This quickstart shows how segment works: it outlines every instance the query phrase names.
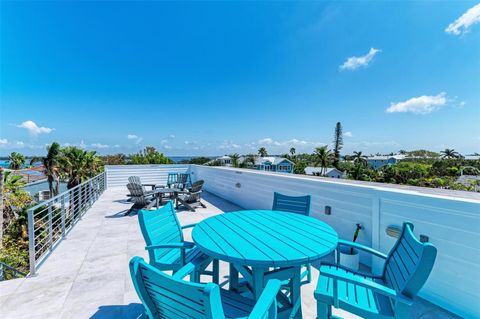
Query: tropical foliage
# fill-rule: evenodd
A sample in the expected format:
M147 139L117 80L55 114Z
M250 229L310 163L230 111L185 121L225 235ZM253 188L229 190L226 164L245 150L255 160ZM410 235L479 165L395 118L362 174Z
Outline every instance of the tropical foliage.
M148 146L146 148L138 153L131 156L131 164L170 164L174 162L170 160L170 159L163 154L157 151L154 147Z
M18 170L21 169L24 164L25 164L26 160L25 156L21 154L16 152L12 152L9 157L9 163L10 161L9 167L14 170Z
M94 151L87 151L74 147L67 147L62 150L62 153L59 159L60 170L64 176L68 179L67 184L67 188L70 189L80 184L86 180L93 177L102 171L103 164Z
M259 147L258 153L261 157L265 157L268 156L268 153L265 147L261 147L260 149Z
M44 174L46 175L49 186L49 191L53 196L58 195L59 191L60 178L59 159L61 152L61 146L55 142L47 147L47 155L44 157L33 157L30 161L31 165L39 161L43 164L44 168Z

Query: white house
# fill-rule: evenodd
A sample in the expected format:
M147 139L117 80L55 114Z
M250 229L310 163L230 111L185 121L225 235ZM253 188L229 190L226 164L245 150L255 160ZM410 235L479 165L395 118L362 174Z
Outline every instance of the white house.
M337 169L338 168L330 167L325 169L327 170L323 171L321 167L306 167L305 170L305 174L310 175L322 176L322 173L325 172L325 177L336 178L346 178L346 173Z
M212 160L206 163L207 165L215 163L217 163L221 166L231 167L232 165L232 160L230 156L226 155L219 157Z
M378 169L387 165L393 165L397 163L405 158L405 155L390 155L386 156L372 156L367 158L367 162L368 166L374 169Z

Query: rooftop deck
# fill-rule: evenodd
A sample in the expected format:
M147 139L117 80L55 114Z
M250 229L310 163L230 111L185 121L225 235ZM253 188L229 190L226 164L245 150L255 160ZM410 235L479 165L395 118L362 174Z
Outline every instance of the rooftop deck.
M25 279L17 279L0 283L0 319L43 318L138 318L142 312L142 307L132 285L128 269L128 262L132 256L142 256L148 258L144 247L145 243L140 232L136 216L122 216L131 204L125 201L126 187L110 187L99 199L76 226L59 245L39 269L37 276ZM224 199L206 192L204 196L207 208L200 208L194 213L182 210L177 213L182 224L196 223L209 216L242 209ZM419 298L416 303L411 318L433 319L458 318L450 313ZM319 272L313 269L313 279L311 284L302 286L303 318L315 318L316 314L313 292ZM221 263L221 281L228 286L227 276L227 264ZM349 318L358 318L335 309L334 313ZM187 240L190 233L186 233Z

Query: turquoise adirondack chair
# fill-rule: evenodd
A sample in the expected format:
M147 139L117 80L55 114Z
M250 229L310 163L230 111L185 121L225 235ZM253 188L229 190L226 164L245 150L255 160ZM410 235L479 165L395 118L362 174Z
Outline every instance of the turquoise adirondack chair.
M345 310L365 318L394 318L399 319L410 318L410 308L413 303L413 299L429 277L436 258L437 250L431 243L422 243L416 239L413 233L413 223L405 222L400 236L395 245L387 255L362 245L346 241L339 241L339 245L349 246L381 258L385 260L382 275L378 276L361 272L355 272L339 265L322 265L320 269L320 275L317 287L314 294L317 301L317 319L332 318L331 305Z
M132 280L137 293L144 306L149 319L211 319L234 318L265 319L275 319L277 315L277 306L276 297L280 287L280 282L274 279L269 281L258 301L251 299L221 288L215 283L200 284L185 281L182 279L196 267L192 264L188 264L171 277L148 264L141 257L133 257L130 262L130 271Z
M201 274L212 275L214 282L218 283L219 279L219 264L218 260L213 260L212 271L206 270L212 259L204 254L194 246L194 243L185 241L183 235L183 229L189 228L195 226L195 224L181 226L175 212L172 202L168 201L164 206L156 210L140 210L138 216L141 231L147 245L145 248L149 254L149 261L151 265L162 271L169 270L176 272L186 264L191 262L197 265L197 269L192 274L194 281L199 281Z
M274 197L273 201L272 210L283 211L309 216L310 212L311 202L311 195L299 196L291 196L285 195L274 191ZM302 284L306 284L311 282L311 265L306 263L305 267L305 271L303 271L301 276L302 280L306 277L307 279L301 282Z

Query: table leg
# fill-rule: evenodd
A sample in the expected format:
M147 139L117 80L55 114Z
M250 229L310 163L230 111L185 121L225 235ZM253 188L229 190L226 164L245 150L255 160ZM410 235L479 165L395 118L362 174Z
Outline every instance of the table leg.
M297 318L301 319L302 317L301 300L301 267L298 267L295 272L294 276L291 280L291 296L290 296L292 304L292 318Z
M237 291L238 290L239 280L239 273L238 271L233 264L230 263L229 268L229 290L233 291Z
M264 281L265 272L267 272L269 268L256 267L252 267L252 271L253 291L254 297L257 301L260 297L260 296L264 289L265 282Z

